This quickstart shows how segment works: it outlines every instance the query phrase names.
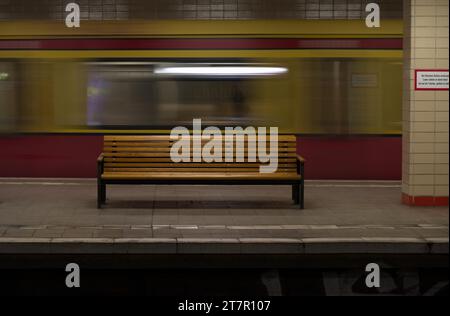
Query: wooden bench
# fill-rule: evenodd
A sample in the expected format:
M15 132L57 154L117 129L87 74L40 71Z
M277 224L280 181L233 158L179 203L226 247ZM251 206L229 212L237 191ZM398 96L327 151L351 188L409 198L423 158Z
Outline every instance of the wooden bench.
M156 135L152 136L105 136L103 152L98 159L98 209L106 203L106 185L137 184L192 185L209 185L213 184L222 185L292 185L292 198L295 204L299 204L300 208L304 209L304 159L296 154L296 136L279 135L278 162L277 172L268 174L260 173L261 162L248 162L247 155L247 149L245 149L245 162L221 163L192 162L188 163L174 163L170 156L170 149L174 141L170 140L169 135ZM201 149L191 147L191 153Z

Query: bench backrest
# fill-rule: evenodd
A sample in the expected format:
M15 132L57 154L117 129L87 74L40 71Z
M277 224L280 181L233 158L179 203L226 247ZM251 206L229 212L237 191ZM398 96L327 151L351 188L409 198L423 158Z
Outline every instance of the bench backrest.
M244 143L244 156L245 162L227 162L217 162L207 163L202 160L202 162L183 162L176 163L172 161L170 154L172 146L176 141L170 139L170 135L154 135L150 136L105 136L103 152L104 154L104 172L184 172L188 173L209 172L246 173L259 173L261 165L268 165L268 163L262 164L257 157L257 162L248 162L248 149L247 142ZM278 173L297 173L296 154L296 137L292 135L278 135ZM236 136L232 139L224 137L224 142L233 142L234 146L232 152L236 158ZM193 152L201 152L201 148L193 146L191 141L191 161ZM230 150L222 142L222 147L223 153ZM269 152L269 139L267 142L267 152ZM210 140L203 140L202 144L206 143Z

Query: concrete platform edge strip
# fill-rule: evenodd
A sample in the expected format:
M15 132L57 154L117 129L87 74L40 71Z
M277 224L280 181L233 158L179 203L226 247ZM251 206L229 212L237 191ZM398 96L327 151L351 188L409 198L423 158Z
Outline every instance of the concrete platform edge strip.
M444 238L309 238L300 239L290 238L186 238L0 238L0 254L269 254L397 254L449 254L449 238Z
M71 185L83 185L87 184L92 185L96 185L97 178L22 178L0 177L0 184L3 185ZM333 179L325 180L305 180L305 183L310 186L323 187L396 187L394 188L401 187L401 181L395 180L337 180Z

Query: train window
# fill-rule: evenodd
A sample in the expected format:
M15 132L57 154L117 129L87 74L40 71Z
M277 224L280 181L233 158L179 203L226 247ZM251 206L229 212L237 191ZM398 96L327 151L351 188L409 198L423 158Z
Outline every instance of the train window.
M17 104L16 103L16 74L13 62L0 62L0 127L0 131L7 131L11 130L15 128Z
M222 126L239 125L256 121L255 112L250 111L250 104L253 93L252 81L258 79L281 75L287 72L286 68L267 65L236 63L232 64L228 63L211 64L199 63L187 63L123 62L115 62L103 63L90 63L88 74L88 126L116 128L128 127L139 128L171 127L180 125L191 124L193 118L200 118L207 124Z
M145 64L126 64L120 65L108 64L96 64L91 66L88 71L87 94L87 122L89 126L107 126L112 127L116 126L120 127L127 126L147 126L153 119L157 97L156 83L151 74L151 69Z

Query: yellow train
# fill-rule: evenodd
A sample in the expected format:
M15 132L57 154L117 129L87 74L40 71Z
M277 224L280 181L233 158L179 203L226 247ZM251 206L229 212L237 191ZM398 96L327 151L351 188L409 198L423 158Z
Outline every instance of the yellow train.
M43 133L156 133L181 125L190 126L193 118L201 118L204 124L220 126L241 125L278 126L281 132L303 134L344 134L401 135L402 73L402 24L400 20L384 21L381 29L368 29L362 21L275 21L164 21L84 22L80 29L67 29L62 22L0 22L0 132Z

